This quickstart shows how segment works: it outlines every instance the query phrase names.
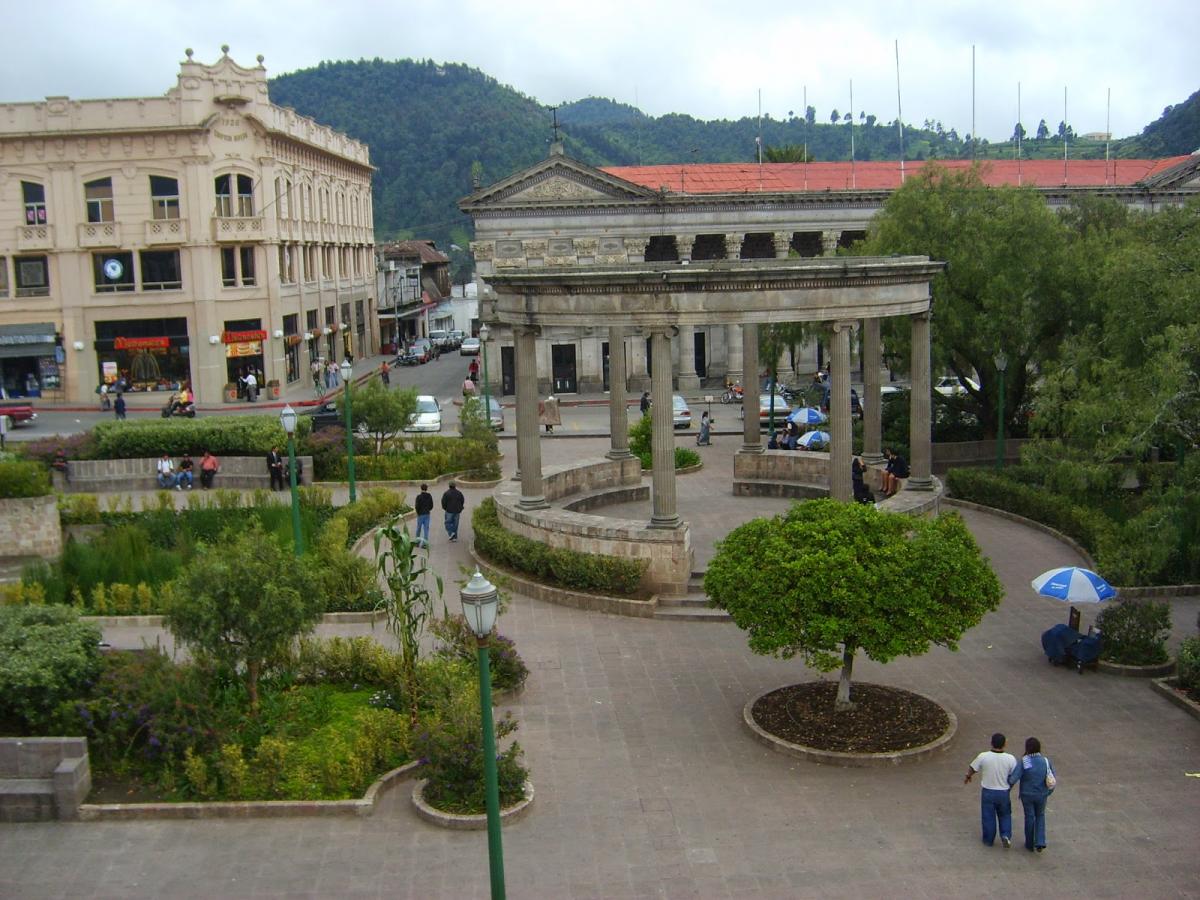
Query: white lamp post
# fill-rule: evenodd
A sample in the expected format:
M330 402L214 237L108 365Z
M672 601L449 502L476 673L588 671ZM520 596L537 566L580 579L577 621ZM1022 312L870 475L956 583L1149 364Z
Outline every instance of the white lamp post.
M352 364L348 358L343 360L340 369L342 379L344 384L345 426L347 442L349 493L349 503L356 503L356 488L354 442L354 433L352 425L352 403L351 396Z
M280 413L279 420L286 434L287 438L293 533L294 543L294 552L297 557L301 556L303 552L303 543L299 507L299 501L294 436L297 424L297 413L286 403Z

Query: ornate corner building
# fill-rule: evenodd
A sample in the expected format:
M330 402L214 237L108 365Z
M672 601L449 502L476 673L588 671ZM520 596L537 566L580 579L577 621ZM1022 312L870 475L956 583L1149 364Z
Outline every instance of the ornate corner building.
M212 66L196 62L188 50L175 86L161 97L99 100L56 98L0 106L0 376L8 394L91 402L98 384L123 382L131 391L175 390L188 383L200 402L217 403L242 373L254 370L261 384L308 379L311 362L375 353L378 346L370 160L366 145L270 101L262 56L254 69L236 65L226 49Z
M595 168L564 156L561 143L554 143L548 159L464 198L458 206L474 220L475 241L471 244L481 285L480 315L486 319L495 294L487 288L488 277L510 269L632 266L650 262L684 265L701 261L800 258L830 255L862 238L875 214L904 178L919 172L924 163L891 161L814 163L665 165ZM986 184L1034 186L1052 208L1066 206L1083 193L1112 197L1133 208L1150 210L1200 195L1200 155L1155 160L989 160L981 171ZM539 393L595 392L609 389L608 323L598 318L590 327L545 327L535 344ZM684 391L743 377L741 325L680 325L672 343L676 388ZM649 339L627 338L625 367L630 391L650 387ZM513 341L505 329L495 329L492 339L500 344L502 392L513 393L515 381ZM811 347L807 356L796 359L797 375L818 365ZM970 167L971 161L938 161L950 169Z

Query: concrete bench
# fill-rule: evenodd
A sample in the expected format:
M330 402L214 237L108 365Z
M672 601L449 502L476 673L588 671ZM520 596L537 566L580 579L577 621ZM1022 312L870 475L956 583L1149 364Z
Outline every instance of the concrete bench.
M68 461L66 478L61 480L61 473L54 472L56 489L66 492L99 493L121 491L141 491L158 489L156 465L159 457L133 459ZM219 457L220 469L213 483L214 488L246 489L269 488L271 483L264 455L249 457ZM300 484L312 484L312 456L300 456L301 472ZM200 490L200 457L193 457L194 490ZM179 457L171 457L178 467Z
M81 737L0 738L0 822L23 822L78 818L79 807L91 789L91 778L86 739Z

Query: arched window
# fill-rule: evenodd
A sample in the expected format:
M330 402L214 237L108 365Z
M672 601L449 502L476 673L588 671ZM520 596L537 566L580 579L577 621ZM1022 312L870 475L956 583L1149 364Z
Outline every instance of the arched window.
M253 190L253 181L250 176L242 174L225 174L216 177L214 181L216 200L216 216L221 217L252 217L254 213Z
M108 177L85 183L86 221L91 223L115 222L112 182Z
M149 181L152 203L152 218L160 220L180 219L180 201L178 179L161 176L151 175Z

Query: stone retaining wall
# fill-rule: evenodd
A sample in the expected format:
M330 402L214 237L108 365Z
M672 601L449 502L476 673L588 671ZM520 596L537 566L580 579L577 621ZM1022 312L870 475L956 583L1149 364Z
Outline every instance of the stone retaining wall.
M157 489L156 467L159 457L134 459L69 461L67 479L58 487L67 492L101 492ZM250 457L219 457L220 469L214 480L214 488L249 489L271 487L265 455ZM298 456L301 466L300 484L312 484L312 456ZM200 490L200 457L194 457L194 490ZM179 457L172 457L177 466Z
M0 499L0 558L20 557L25 558L37 556L46 559L54 559L62 555L63 541L55 495L48 495L43 497Z
M647 522L591 515L569 509L566 505L534 510L520 509L520 485L508 481L493 493L499 518L505 529L548 546L648 562L640 587L648 591L669 594L686 594L693 558L690 529L685 523L674 529L650 528ZM543 491L548 502L560 501L564 498L638 486L641 482L640 461L632 457L624 460L597 459L583 460L573 465L549 468L543 472Z

